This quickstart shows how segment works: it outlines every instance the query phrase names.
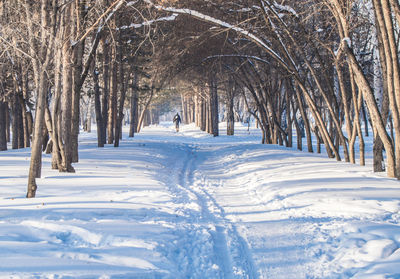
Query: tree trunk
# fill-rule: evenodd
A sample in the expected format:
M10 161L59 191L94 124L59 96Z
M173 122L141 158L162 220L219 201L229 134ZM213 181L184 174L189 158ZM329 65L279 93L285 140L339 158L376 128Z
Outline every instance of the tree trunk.
M133 83L131 87L130 107L130 124L129 137L134 137L135 132L137 132L138 112L138 103L137 84L137 73L134 73Z
M286 115L287 127L286 129L288 141L287 142L287 147L291 147L293 146L292 129L292 123L291 110L292 108L290 99L291 99L290 93L288 89L286 88L285 99L286 97ZM294 115L296 114L294 113L293 113ZM287 83L286 86L287 87Z
M200 115L201 113L200 122L200 128L202 131L206 131L207 121L207 112L206 101L205 101L203 96L201 96L200 99Z
M20 96L22 96L22 92L19 92L18 96L16 102L17 100L18 119L18 148L24 148L25 143L24 138L24 129L23 116L25 113L25 111L23 111L23 107L20 100L21 100Z
M234 125L235 123L233 107L234 108L235 84L234 86L233 82L235 82L231 79L230 78L229 82L227 94L227 105L226 103L227 111L227 115L226 119L227 123L227 135L234 135Z
M383 121L386 123L388 118L389 112L389 103L387 73L387 63L385 50L383 47L383 39L380 33L380 28L376 28L377 38L378 42L378 46L377 46L379 59L375 57L374 60L374 67L376 67L375 73L374 84L374 89L377 89L381 91L381 112ZM383 148L383 144L376 130L374 132L373 155L373 168L374 172L382 172L385 170L384 161Z
M210 97L208 95L207 98L205 106L206 128L206 132L210 134L212 133L211 113Z
M31 157L29 173L28 178L28 186L26 198L31 198L35 197L37 188L36 179L41 177L42 157L42 141L44 121L45 105L45 101L48 90L47 85L47 77L44 70L40 73L39 82L37 89L37 94L36 109L34 129L31 152Z
M152 86L152 88L150 92L150 95L147 101L144 105L139 118L137 127L137 131L140 132L142 125L143 124L145 115L148 113L148 110L152 100L154 92L154 86Z
M22 75L22 95L20 95L20 103L22 112L22 116L24 141L24 147L30 147L30 141L31 131L29 126L33 126L31 124L30 113L27 111L26 106L26 101L28 94L28 77L27 70L23 70Z
M93 67L93 72L94 92L95 112L96 117L97 133L97 137L98 147L104 147L103 137L102 132L103 134L103 122L101 108L100 95L99 74L99 73L96 67ZM92 64L95 65L95 62Z
M91 133L92 115L93 100L92 99L90 95L88 98L88 107L86 116L86 120L85 131L89 133Z
M369 109L370 114L371 118L384 145L386 151L388 168L387 166L387 175L390 177L396 177L395 156L393 144L391 140L386 131L385 125L383 121L376 102L374 95L370 86L365 76L363 71L357 61L351 49L345 44L345 50L350 64L354 72L356 82L363 95Z
M11 107L12 123L12 149L18 149L19 130L18 127L19 127L18 122L19 118L18 114L19 112L18 108L19 106L17 98L17 92L14 92L13 96L12 97L12 102L10 103Z
M316 151L319 155L321 152L321 138L319 133L318 126L315 126L314 130L316 138L317 143L316 141L317 151Z
M73 48L72 52L73 62L72 73L73 78L72 80L73 84L72 91L73 89L72 98L71 129L71 160L73 164L79 161L78 142L79 133L80 127L80 93L81 89L80 84L81 80L82 64L84 46L83 42L78 42ZM74 34L76 32L74 29Z
M120 92L119 96L116 121L115 135L114 147L119 147L120 135L122 135L122 127L124 115L124 107L126 92L126 87L127 81L130 75L129 72L125 81L125 74L123 64L121 49L119 48L118 47L118 51L119 73L119 84Z
M6 104L1 100L0 101L0 151L2 151L7 150L7 146L6 129L6 107L5 109Z
M109 68L110 58L109 53L110 49L109 44L106 38L104 36L101 41L103 52L103 84L102 105L102 134L101 132L102 137L103 145L106 144L107 140L107 131L108 111L108 101L110 93L109 86Z
M6 130L6 138L8 144L11 140L11 130L10 132L11 122L10 115L9 102L5 102L5 107L4 105L5 110L5 114Z
M219 121L218 117L219 113L218 101L217 82L214 76L212 74L209 80L210 84L210 103L211 125L212 129L211 131L214 137L219 135L219 126L218 128Z
M108 110L108 121L107 125L108 141L107 139L108 144L110 144L114 143L115 137L119 136L115 134L116 119L117 111L117 105L118 85L117 76L118 70L116 49L115 45L112 49L111 68L110 90L110 94Z
M366 137L369 137L368 124L368 120L366 111L365 106L363 101L362 104L361 108L363 117L364 127L364 132Z
M71 30L71 12L72 8L68 4L64 16L64 44L62 50L62 63L63 67L62 74L62 93L61 98L62 117L61 138L64 145L63 149L64 153L62 157L62 171L70 172L74 172L74 168L72 166L72 157L73 153L72 138L72 105L73 95L72 64L71 66L72 58L72 47L70 42Z
M186 97L183 92L182 94L181 92L181 105L182 109L181 113L182 123L188 124L186 123L188 123L187 116L187 106Z
M61 62L62 49L58 46L55 51L55 59L54 63L55 67L54 74L54 85L53 108L53 117L52 121L53 133L52 161L52 169L57 169L61 172L63 170L62 161L62 157L65 153L64 152L64 147L62 141L62 132L61 121L62 117L61 104L61 66L62 60ZM57 35L58 42L62 38L61 33Z

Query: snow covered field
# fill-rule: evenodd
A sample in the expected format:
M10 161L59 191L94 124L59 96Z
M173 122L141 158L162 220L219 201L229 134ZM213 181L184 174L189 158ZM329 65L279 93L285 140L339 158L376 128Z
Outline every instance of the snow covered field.
M400 278L400 182L372 173L371 166L363 167L329 159L325 156L295 151L283 147L258 144L261 136L253 129L249 135L245 127L238 127L235 137L222 136L214 138L199 131L189 124L178 134L166 125L145 129L133 139L124 139L119 148L108 146L101 149L96 147L96 133L82 133L80 139L80 163L75 165L76 174L60 173L50 169L50 157L45 155L42 179L38 180L37 199L25 199L27 176L29 164L29 149L0 152L0 278L286 278Z

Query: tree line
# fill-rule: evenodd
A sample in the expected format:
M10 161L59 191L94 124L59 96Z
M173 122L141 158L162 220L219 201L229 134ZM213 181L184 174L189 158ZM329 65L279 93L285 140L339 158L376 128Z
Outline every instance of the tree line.
M72 164L79 161L78 146L79 127L86 121L81 108L86 99L93 107L97 128L99 148L109 143L119 147L124 119L129 114L131 138L145 125L158 121L162 109L179 94L184 123L195 122L197 126L215 136L219 135L218 124L223 114L228 126L227 133L233 136L235 120L243 120L244 110L256 120L262 132L262 143L293 146L293 129L299 135L304 134L309 152L314 152L312 137L317 139L316 152L321 152L322 145L330 158L356 163L355 150L359 146L360 153L359 164L365 165L364 136L368 136L368 125L372 128L374 140L374 171L386 171L389 177L400 177L400 112L400 83L398 55L400 8L397 1L315 0L293 1L241 0L235 1L167 0L98 0L94 1L64 0L2 0L0 6L0 150L7 150L7 142L11 141L12 148L31 147L31 161L28 182L27 197L34 197L37 189L36 180L41 174L42 152L52 153L52 168L65 172L75 172ZM302 136L297 136L297 148L302 149Z

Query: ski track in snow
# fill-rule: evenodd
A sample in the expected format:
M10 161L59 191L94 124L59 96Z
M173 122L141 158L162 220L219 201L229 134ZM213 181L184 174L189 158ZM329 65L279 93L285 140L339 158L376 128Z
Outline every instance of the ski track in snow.
M216 201L204 188L199 178L195 178L194 172L197 168L196 159L200 152L199 147L187 146L186 156L183 171L181 177L181 185L196 196L198 204L200 205L201 211L200 222L206 224L212 237L215 260L219 267L220 271L219 278L257 278L256 273L253 266L251 257L244 241L238 234L236 228L225 218L223 210ZM240 258L233 259L230 252L235 250L239 250Z
M257 278L245 241L238 234L236 229L229 221L224 218L223 210L212 197L211 195L204 190L198 178L194 178L197 165L196 159L199 153L198 147L188 143L182 143L170 149L175 150L179 150L172 159L175 163L173 169L177 171L170 180L169 188L174 194L176 204L180 204L177 214L185 216L185 220L178 219L176 235L184 239L180 241L181 251L176 256L176 260L181 263L186 262L183 266L177 267L185 278ZM231 252L236 250L241 255L232 260ZM184 234L191 236L186 239Z
M246 132L246 127L237 127L238 136L232 137L223 136L215 138L200 132L192 126L184 126L181 133L174 133L172 127L164 126L147 128L133 139L122 141L120 148L106 147L102 149L96 148L95 133L81 135L80 163L76 165L77 174L60 173L50 170L50 156L44 155L43 178L38 180L38 198L24 199L29 150L14 150L0 153L0 260L0 278L217 278L270 278L274 279L325 278L400 278L400 230L399 223L400 193L398 181L370 173L367 168L336 162L319 155L299 152L276 146L259 145L259 131Z

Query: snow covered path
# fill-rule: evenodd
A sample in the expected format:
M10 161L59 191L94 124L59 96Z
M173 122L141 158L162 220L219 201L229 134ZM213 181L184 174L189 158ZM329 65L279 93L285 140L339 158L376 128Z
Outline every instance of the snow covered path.
M245 127L238 127L236 136L215 138L200 132L192 126L185 126L182 133L174 133L171 126L149 127L133 139L124 139L119 147L96 148L95 133L81 135L80 163L75 165L76 174L59 173L50 169L50 156L44 156L43 178L38 180L39 187L37 199L24 199L30 150L0 152L0 278L7 278L400 278L400 185L398 181L373 174L370 168L336 162L323 156L290 150L283 147L260 145L258 131L247 132Z

